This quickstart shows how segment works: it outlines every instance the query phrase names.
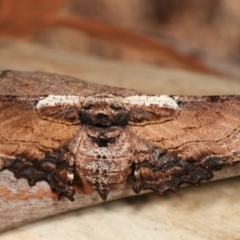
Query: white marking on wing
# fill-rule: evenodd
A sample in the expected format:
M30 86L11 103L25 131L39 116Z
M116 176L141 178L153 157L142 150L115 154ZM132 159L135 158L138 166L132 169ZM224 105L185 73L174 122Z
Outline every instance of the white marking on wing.
M141 96L134 96L126 97L124 100L125 103L132 104L148 106L152 105L156 105L156 106L168 108L173 109L180 109L180 107L178 105L177 101L179 97L176 96L172 97L166 95L156 96L152 96L145 95Z
M37 109L49 106L66 105L76 105L80 103L83 99L83 98L78 96L72 95L65 95L61 96L57 95L50 95L40 100L39 101L36 106Z

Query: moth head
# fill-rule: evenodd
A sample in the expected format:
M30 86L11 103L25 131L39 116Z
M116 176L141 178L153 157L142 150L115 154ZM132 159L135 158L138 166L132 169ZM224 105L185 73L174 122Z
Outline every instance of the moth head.
M117 99L113 97L98 97L87 100L82 106L80 112L80 117L81 123L93 125L101 127L118 126L123 126L127 124L129 117L128 111L125 108L123 103Z

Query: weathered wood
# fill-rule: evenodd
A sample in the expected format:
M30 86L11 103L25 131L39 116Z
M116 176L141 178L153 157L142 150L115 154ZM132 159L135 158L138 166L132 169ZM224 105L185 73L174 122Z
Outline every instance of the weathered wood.
M94 192L88 195L84 194L77 188L76 201L72 203L66 199L59 202L56 197L51 191L48 185L44 182L37 183L35 187L29 187L26 180L22 179L16 180L12 173L6 170L0 173L0 229L1 231L12 228L21 224L48 216L78 208L96 204L102 202L102 200L96 192ZM85 93L90 94L97 89L101 91L107 91L108 87L91 84L73 78L53 75L54 77L51 78L41 77L41 73L30 73L5 71L0 73L1 79L1 85L0 94L9 95L22 95L51 94L74 94ZM134 195L131 185L127 184L119 187L120 188L110 193L108 200ZM214 179L222 179L228 177L240 175L240 167L237 166L233 168L226 168L217 173ZM126 90L116 88L116 91L121 92L126 95L136 94L136 91Z

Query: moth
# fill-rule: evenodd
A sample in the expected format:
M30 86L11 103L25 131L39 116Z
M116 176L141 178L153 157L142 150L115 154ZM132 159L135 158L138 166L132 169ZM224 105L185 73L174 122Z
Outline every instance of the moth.
M233 166L240 161L240 96L208 96L204 97L164 96L157 96L141 94L134 94L122 95L113 90L106 93L98 92L89 96L73 95L8 96L0 96L0 171L7 169L15 174L16 178L26 178L31 187L39 181L46 181L57 195L59 199L64 196L73 202L75 191L73 187L77 184L86 191L97 191L103 200L107 199L109 192L131 179L135 194L146 189L151 189L162 195L167 190L177 191L182 184L192 184L198 186L201 182L213 178L213 171L218 170L227 165Z

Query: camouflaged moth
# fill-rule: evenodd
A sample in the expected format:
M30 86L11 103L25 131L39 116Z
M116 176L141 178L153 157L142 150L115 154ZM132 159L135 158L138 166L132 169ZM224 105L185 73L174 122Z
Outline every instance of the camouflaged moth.
M226 165L233 165L240 161L240 97L236 96L208 97L156 96L130 92L124 95L113 88L113 91L97 91L93 94L65 95L15 96L0 96L0 170L8 169L14 173L17 178L26 178L32 187L37 181L44 181L48 182L53 192L57 194L59 199L64 196L72 200L75 192L74 187L78 183L87 193L88 189L97 191L104 201L107 197L109 192L131 178L133 183L133 190L137 193L145 189L151 189L160 194L168 190L177 191L182 183L198 185L203 181L213 178L213 171L221 168Z

